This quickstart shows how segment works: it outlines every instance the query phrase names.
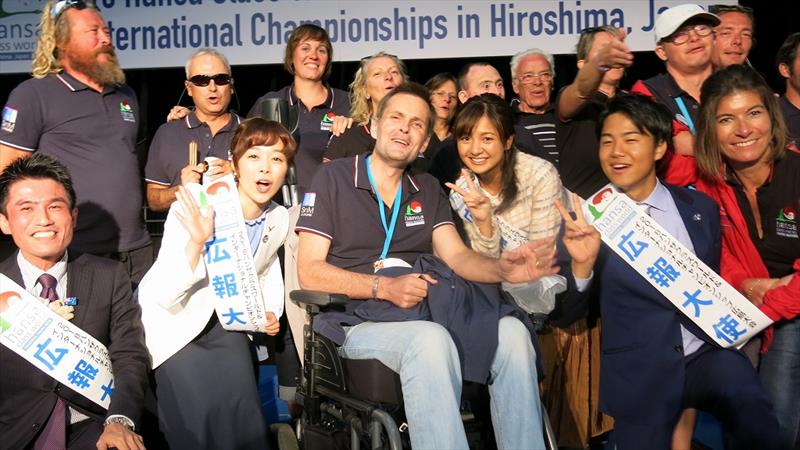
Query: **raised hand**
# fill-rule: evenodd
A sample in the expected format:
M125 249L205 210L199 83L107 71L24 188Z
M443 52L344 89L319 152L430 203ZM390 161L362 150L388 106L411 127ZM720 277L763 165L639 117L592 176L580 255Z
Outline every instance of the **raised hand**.
M603 72L609 69L618 68L625 68L630 67L633 63L633 53L624 41L627 33L624 28L619 28L619 37L615 37L609 42L601 46L595 57L593 62L598 69Z
M553 238L532 241L513 250L502 253L499 260L501 275L504 281L513 283L532 282L544 276L556 274L559 270L555 257L555 242Z
M489 198L485 196L473 181L471 173L466 169L462 169L462 176L466 179L467 185L467 190L461 188L455 184L449 182L444 184L449 188L463 197L465 203L471 214L476 225L480 225L482 223L491 222L491 218L493 213L491 204Z
M601 239L599 232L591 225L587 223L583 214L580 197L573 193L572 196L572 201L575 206L575 218L574 220L559 199L555 199L556 206L563 219L565 229L563 242L572 259L572 265L574 274L579 277L586 278L590 275L600 249Z
M212 207L200 208L194 198L185 187L180 186L176 193L176 197L181 206L180 210L176 210L176 215L178 219L190 235L190 242L198 246L204 246L206 241L212 236L214 228L214 212Z

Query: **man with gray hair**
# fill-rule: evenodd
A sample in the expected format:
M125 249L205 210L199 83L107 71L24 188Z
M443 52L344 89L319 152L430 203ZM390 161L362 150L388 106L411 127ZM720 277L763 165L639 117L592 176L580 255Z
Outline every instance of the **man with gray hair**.
M150 146L145 172L148 208L155 211L166 211L175 199L175 193L179 186L192 182L197 183L206 169L209 174L218 175L230 172L228 154L233 134L241 121L240 117L228 109L233 91L233 79L230 66L226 57L215 49L203 48L194 52L186 62L186 74L185 89L194 102L195 107L193 111L181 119L165 123L159 127ZM205 166L202 161L207 157L220 158Z
M136 148L139 119L139 108L135 93L125 83L125 76L119 65L112 45L109 27L95 6L80 0L49 1L43 9L40 24L40 31L32 69L33 78L23 82L13 90L3 110L0 131L0 172L16 159L28 157L37 151L54 157L68 168L74 179L79 213L70 250L113 258L122 262L134 283L138 283L153 261L151 241L143 222L141 179Z
M536 47L519 52L513 56L510 63L513 90L518 96L518 100L512 101L515 112L515 122L517 133L517 144L524 148L533 148L532 154L543 158L556 165L558 164L558 151L556 145L556 129L554 109L550 100L555 76L553 55Z

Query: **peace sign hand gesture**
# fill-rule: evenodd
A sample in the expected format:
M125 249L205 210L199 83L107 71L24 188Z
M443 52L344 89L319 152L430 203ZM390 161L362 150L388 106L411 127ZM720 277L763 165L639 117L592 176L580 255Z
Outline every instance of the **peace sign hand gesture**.
M461 172L466 181L468 190L465 190L453 183L445 183L446 186L458 194L462 196L465 204L469 210L473 218L475 224L480 227L481 224L491 223L492 213L492 207L489 198L483 194L474 182L472 178L472 174L465 168Z
M584 217L579 196L573 193L572 201L575 206L575 220L569 213L559 199L555 199L555 204L563 219L565 228L563 242L571 257L573 274L577 277L588 278L591 273L598 255L601 243L601 236L594 226L588 224Z

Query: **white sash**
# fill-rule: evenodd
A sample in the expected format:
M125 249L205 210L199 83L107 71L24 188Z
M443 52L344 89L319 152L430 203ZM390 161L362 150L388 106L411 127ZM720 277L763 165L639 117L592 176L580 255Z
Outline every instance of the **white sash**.
M608 185L593 195L583 204L585 217L600 232L603 242L654 287L680 311L696 324L709 337L723 347L741 347L752 337L771 324L772 320L763 313L656 222L639 208L630 198ZM698 214L694 220L704 220Z
M209 287L213 296L216 313L221 324L226 330L245 331L262 331L267 324L266 311L250 244L245 225L238 193L233 176L229 174L206 185L190 184L189 188L200 206L208 205L213 206L215 212L214 235L206 244L203 254L209 279Z
M567 290L567 282L564 276L559 275L543 276L534 282L526 283L501 283L503 290L509 293L515 300L519 307L529 314L548 314L554 309L556 295ZM528 234L513 226L498 215L494 214L499 229L500 239L500 246L503 251L513 249L528 243ZM454 191L450 192L450 202L453 209L466 222L473 223L472 215L465 203L462 196ZM469 190L466 179L462 176L456 180L456 185L465 190ZM478 181L473 179L477 187Z
M38 299L4 275L0 273L0 343L32 364L41 371L107 410L114 389L112 367L107 348L93 337L78 327L54 312Z

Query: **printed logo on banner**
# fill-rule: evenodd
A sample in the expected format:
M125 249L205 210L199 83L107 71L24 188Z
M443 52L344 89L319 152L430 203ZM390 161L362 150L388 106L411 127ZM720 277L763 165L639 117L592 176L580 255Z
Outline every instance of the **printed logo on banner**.
M4 131L11 133L14 131L18 112L17 110L7 106L3 108L2 115L2 125L0 125L0 128Z
M333 111L329 111L328 113L323 116L321 121L320 124L320 130L323 131L330 131L333 123L333 118L337 116L336 115Z
M797 222L796 224L797 211L792 206L788 206L780 210L776 220L776 234L779 236L797 239L798 237Z
M405 218L405 226L408 227L423 225L425 224L422 203L418 201L414 200L406 207Z
M600 218L603 214L610 204L613 197L613 192L611 188L607 188L597 193L591 200L591 202L588 206L588 210L592 215L595 220Z
M12 291L0 293L0 335L6 331L11 327L11 323L6 320L2 316L2 314L9 309L13 301L20 301L21 299L17 293Z
M119 109L123 120L130 122L135 122L135 118L132 107L130 105L126 100L122 100L119 105Z
M300 215L303 216L309 216L309 217L313 215L316 196L316 193L312 192L308 192L304 194L303 200L301 204L301 208Z

